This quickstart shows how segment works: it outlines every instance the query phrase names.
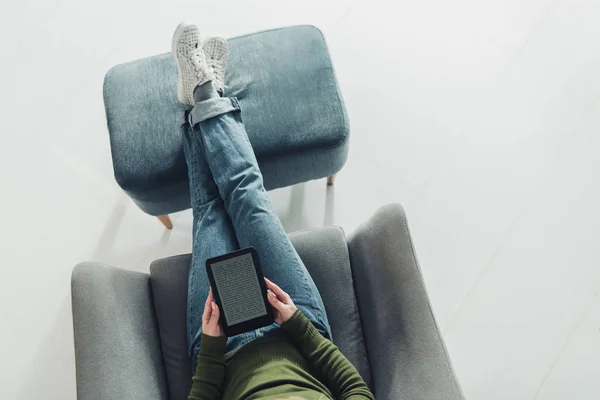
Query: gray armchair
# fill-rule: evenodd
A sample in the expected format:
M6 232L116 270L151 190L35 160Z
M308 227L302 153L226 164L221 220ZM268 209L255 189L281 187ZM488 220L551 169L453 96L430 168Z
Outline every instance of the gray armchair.
M318 228L290 234L291 239L314 279L322 295L330 321L334 342L356 367L379 400L418 399L463 399L462 394L432 312L412 244L403 209L398 205L389 205L382 208L368 221L347 238L339 227ZM72 277L72 294L78 398L83 400L98 399L186 399L191 382L191 368L186 346L186 310L187 282L190 254L155 261L151 266L149 275L110 267L95 263L82 263L75 267Z

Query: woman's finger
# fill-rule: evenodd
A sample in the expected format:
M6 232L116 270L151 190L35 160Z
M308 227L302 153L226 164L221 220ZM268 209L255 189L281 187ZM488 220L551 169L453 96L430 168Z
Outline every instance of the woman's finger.
M203 314L202 319L207 324L209 320L212 312L212 308L211 305L213 300L212 299L212 290L210 290L206 300Z
M270 303L275 309L280 310L284 305L284 303L279 300L272 290L269 290L267 296L268 299Z
M220 314L219 307L215 304L217 303L211 303L211 314L209 323L215 324L215 325L219 323L219 318Z
M269 279L265 278L267 285L276 296L282 300L286 300L290 298L289 297L288 294L284 291L277 285L271 281Z

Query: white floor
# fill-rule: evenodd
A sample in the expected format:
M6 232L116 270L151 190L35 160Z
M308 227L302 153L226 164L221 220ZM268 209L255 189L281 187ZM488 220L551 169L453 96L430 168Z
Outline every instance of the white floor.
M551 0L297 1L133 1L7 1L0 12L0 100L2 136L0 159L2 221L0 279L0 399L75 399L75 387L70 300L70 271L77 262L91 259L145 272L152 259L190 251L191 212L174 215L175 230L167 233L157 221L139 211L114 183L101 93L103 74L117 63L168 51L172 31L180 19L190 18L202 24L205 31L229 36L277 26L310 23L321 27L328 40L350 116L353 135L348 163L329 192L322 180L270 193L288 231L334 223L351 231L384 203L401 202L406 208L435 311L467 399L596 399L600 397L600 183L600 1Z

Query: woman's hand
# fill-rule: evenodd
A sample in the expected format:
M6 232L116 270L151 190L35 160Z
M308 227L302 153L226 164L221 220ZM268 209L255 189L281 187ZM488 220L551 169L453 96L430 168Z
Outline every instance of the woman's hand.
M297 309L297 308L291 299L289 295L273 282L266 278L264 279L269 290L267 296L268 300L273 307L275 322L280 325L287 321L294 313Z
M208 295L205 305L204 312L202 318L202 333L214 337L225 336L221 325L219 321L220 313L219 307L214 301L213 293L211 288Z

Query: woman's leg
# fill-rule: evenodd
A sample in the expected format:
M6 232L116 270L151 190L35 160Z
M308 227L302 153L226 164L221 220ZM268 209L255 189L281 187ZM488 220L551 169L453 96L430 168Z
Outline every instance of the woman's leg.
M191 122L194 130L202 139L206 156L206 160L232 223L240 247L254 247L258 254L265 276L275 282L291 296L297 306L315 325L324 336L331 338L330 329L322 300L315 284L288 238L265 191L261 174L242 121L239 105L236 98L213 98L197 104L191 112Z
M205 266L206 259L227 253L239 249L232 225L206 161L202 141L199 136L191 129L188 123L184 123L181 128L190 184L191 203L193 211L193 244L192 261L189 272L187 313L188 347L189 353L192 360L192 369L195 369L197 353L199 349L202 323L201 319L206 299L209 291L210 285Z
M188 115L186 112L182 126L184 150L189 172L190 189L194 220L193 235L193 252L189 275L188 292L188 345L194 371L200 343L202 323L201 319L204 305L210 286L205 267L206 259L236 250L238 246L234 231L224 205L205 159L202 139L188 124ZM185 20L177 28L173 36L172 51L178 70L177 97L183 104L193 105L214 97L219 98L218 92L222 93L225 68L228 57L227 41L222 38L214 37L201 42L198 28ZM228 339L227 350L233 350L256 338L256 333L248 332ZM211 82L215 82L216 90Z

